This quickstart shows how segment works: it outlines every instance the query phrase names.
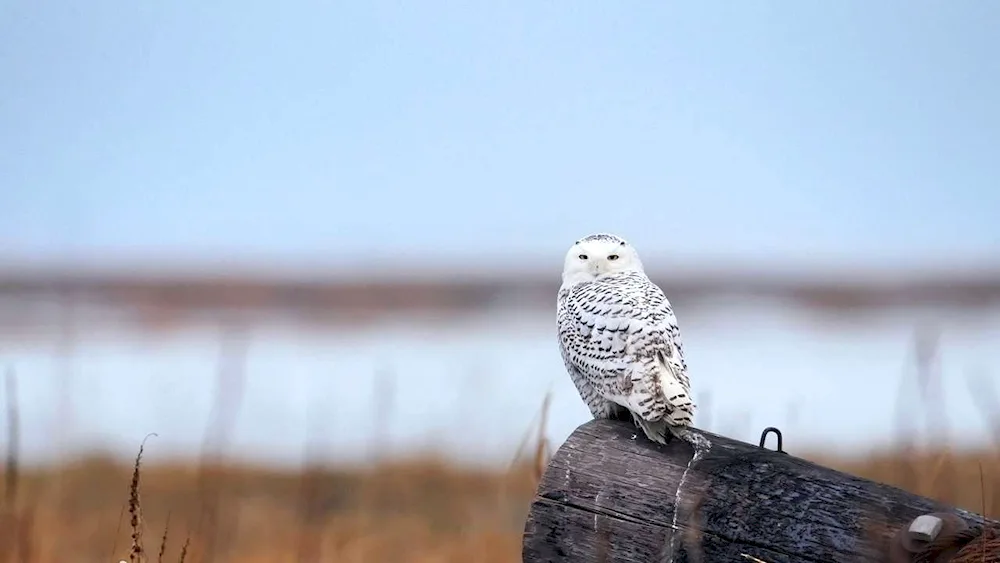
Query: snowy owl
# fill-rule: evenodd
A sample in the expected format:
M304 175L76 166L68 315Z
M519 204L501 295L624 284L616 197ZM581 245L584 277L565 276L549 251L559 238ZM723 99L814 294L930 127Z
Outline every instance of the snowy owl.
M691 441L686 430L692 423L695 407L690 395L689 380L676 318L663 291L646 276L636 250L625 240L613 234L593 234L575 242L566 254L557 304L557 318L560 349L566 368L584 401L595 418L631 417L650 440L665 444L674 436Z

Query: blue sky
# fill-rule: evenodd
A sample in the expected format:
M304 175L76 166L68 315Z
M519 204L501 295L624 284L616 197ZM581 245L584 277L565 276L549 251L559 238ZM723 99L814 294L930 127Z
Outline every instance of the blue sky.
M718 257L786 261L828 257L929 262L955 255L985 256L1000 250L1000 4L989 2L771 2L291 2L150 2L5 0L0 15L0 255L162 258L166 256L323 257L348 264L407 254L487 260L498 255L557 261L573 239L593 231L618 231L641 247L694 260Z

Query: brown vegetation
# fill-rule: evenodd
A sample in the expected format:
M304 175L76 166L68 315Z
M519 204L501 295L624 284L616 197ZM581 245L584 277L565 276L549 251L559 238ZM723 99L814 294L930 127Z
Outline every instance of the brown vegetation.
M122 560L177 561L187 545L186 561L364 561L409 562L440 561L496 563L520 561L520 544L524 518L536 484L537 470L528 462L506 471L490 472L463 468L433 459L382 464L369 470L316 469L300 472L284 472L244 466L200 467L159 465L142 466L137 488L129 488L132 467L97 458L72 463L53 471L22 474L16 514L24 525L17 534L4 525L2 538L6 561L57 561L56 553L74 553L74 560L108 563ZM898 484L901 475L917 475L909 490L950 501L976 512L983 512L979 470L997 465L992 454L924 454L916 456L884 455L856 462L831 462L837 467L868 478ZM219 482L215 526L207 525L206 510L199 486L199 474L210 470ZM1000 475L986 475L987 515L999 515ZM944 463L954 466L955 475L947 483L939 478ZM58 478L62 480L61 497L53 497L51 485ZM160 543L169 522L165 547ZM10 557L20 548L25 557Z
M204 264L190 266L187 273L149 270L138 264L123 271L106 270L82 271L29 268L0 263L0 329L6 338L22 338L33 332L44 333L52 301L96 306L127 312L128 316L116 315L118 322L137 321L129 326L150 331L171 330L202 320L207 312L215 316L236 312L264 323L275 318L294 319L301 328L324 328L345 323L353 327L362 322L408 314L429 314L438 317L481 312L502 302L516 302L543 310L547 308L560 282L548 272L529 270L517 272L487 272L442 270L415 277L400 269L397 277L276 278L273 269L220 272ZM684 303L689 315L702 306L713 307L719 296L779 301L838 319L866 317L883 309L929 305L976 313L1000 303L1000 271L995 264L971 269L951 267L946 270L905 274L857 270L834 276L794 276L747 268L660 271L651 273L652 279L669 279L670 299Z

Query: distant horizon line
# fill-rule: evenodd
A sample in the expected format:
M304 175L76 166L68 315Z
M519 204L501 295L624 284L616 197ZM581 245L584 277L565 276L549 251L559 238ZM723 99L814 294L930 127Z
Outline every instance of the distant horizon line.
M400 268L327 275L332 272L315 266L297 276L261 265L242 271L215 263L215 267L182 271L147 262L144 272L135 268L113 269L107 264L86 268L41 263L15 268L0 263L0 315L19 328L56 322L52 316L55 310L71 311L80 305L93 304L127 313L133 324L163 326L205 320L206 316L232 320L234 313L245 321L273 319L275 314L313 328L353 325L406 315L431 315L437 318L463 316L497 310L550 310L560 283L559 269L545 270L524 268L487 271L468 268L461 270L423 267L412 271ZM687 311L738 302L792 306L841 317L865 317L880 312L931 306L976 315L993 314L1000 303L1000 267L965 269L940 267L917 274L890 269L789 273L760 269L742 271L717 267L710 269L658 269L648 272L652 280L661 285L675 305Z
M542 255L527 257L523 255L498 256L494 253L489 260L460 255L440 255L415 258L404 253L394 256L387 253L371 254L368 260L353 257L337 261L329 257L253 256L249 254L221 256L203 254L169 255L147 253L99 258L67 255L62 257L38 257L9 253L0 255L0 278L42 277L144 279L154 278L169 279L194 277L198 279L251 278L260 281L302 281L349 282L382 279L386 281L459 279L466 280L508 279L523 276L534 278L550 273L554 280L560 279L562 255L556 260L545 260ZM679 255L658 257L654 255L643 256L649 277L710 278L719 277L779 281L789 283L815 281L831 282L831 276L842 283L861 284L876 282L937 279L996 279L1000 284L1000 253L989 257L967 255L916 262L906 259L848 259L840 257L802 259L766 260L718 256L679 260Z

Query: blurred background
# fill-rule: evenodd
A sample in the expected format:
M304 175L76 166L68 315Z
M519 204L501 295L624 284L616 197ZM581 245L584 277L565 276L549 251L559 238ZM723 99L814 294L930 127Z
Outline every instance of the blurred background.
M864 463L905 446L975 455L991 450L999 411L992 387L1000 360L1000 80L1000 6L989 3L746 3L341 3L69 2L6 0L0 6L0 359L7 372L8 450L28 469L14 512L67 525L77 513L91 528L46 539L25 531L37 560L93 552L98 559L127 557L128 539L120 520L132 459L145 435L151 499L144 514L152 527L174 513L173 555L188 536L200 558L249 560L251 552L316 560L470 560L467 549L490 561L518 561L520 531L537 470L510 468L553 449L590 416L562 367L555 336L555 299L565 249L585 234L609 231L628 238L673 303L683 329L700 427L754 443L765 425L783 428L786 449L918 490ZM252 515L281 508L304 461L324 466L320 484L289 504L313 535L264 540ZM364 519L382 510L413 516L399 531L411 549L390 553L387 524ZM391 499L343 497L371 478ZM980 492L919 491L978 506ZM416 533L428 550L412 549Z

